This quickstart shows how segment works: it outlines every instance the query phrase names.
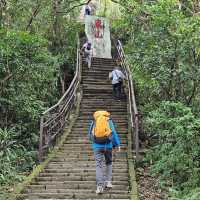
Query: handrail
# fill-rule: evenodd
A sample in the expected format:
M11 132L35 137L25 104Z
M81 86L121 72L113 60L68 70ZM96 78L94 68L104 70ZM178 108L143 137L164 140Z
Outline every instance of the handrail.
M132 135L133 139L135 142L136 162L137 161L139 160L139 120L138 111L135 98L135 94L134 89L132 75L130 69L130 68L126 59L126 57L121 43L120 40L117 40L117 45L116 45L118 56L119 60L120 59L123 70L128 80L129 100L129 110L131 117L131 123L132 133L135 129L135 134Z
M40 163L42 161L45 154L51 146L52 147L55 143L57 138L63 129L66 121L68 119L73 106L75 106L76 102L78 89L81 81L81 63L80 48L80 44L79 37L77 37L77 50L76 71L73 79L68 89L57 103L42 113L40 120L40 130L39 151L39 159Z

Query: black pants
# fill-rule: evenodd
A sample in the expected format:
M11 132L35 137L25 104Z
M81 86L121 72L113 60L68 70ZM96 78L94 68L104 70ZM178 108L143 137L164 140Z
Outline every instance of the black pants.
M120 83L113 84L113 94L114 98L119 99L121 99L121 92L122 82L118 82Z

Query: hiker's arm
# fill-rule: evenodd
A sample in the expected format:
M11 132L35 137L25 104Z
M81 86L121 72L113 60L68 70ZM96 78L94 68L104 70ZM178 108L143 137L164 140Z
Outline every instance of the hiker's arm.
M113 75L112 77L112 72L109 72L109 79L112 79Z
M120 76L121 74L122 79L127 80L127 78L122 71L119 72L121 72Z
M112 131L112 140L113 146L114 146L119 148L120 146L120 142L121 144L120 139L117 133L112 120L109 120L109 124Z
M92 131L94 123L95 122L91 121L88 131L88 138L92 141L93 140L93 136Z

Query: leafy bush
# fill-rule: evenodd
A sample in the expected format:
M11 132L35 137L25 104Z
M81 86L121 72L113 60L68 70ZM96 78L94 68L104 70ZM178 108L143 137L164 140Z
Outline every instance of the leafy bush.
M22 177L16 174L31 168L36 160L36 156L35 152L38 146L40 113L52 104L56 102L59 97L57 91L57 77L58 71L57 58L50 53L47 48L48 44L47 40L38 35L34 35L24 32L0 29L0 44L1 48L0 63L0 77L1 81L0 90L0 128L0 147L1 151L0 158L0 184L12 183L12 180Z
M187 194L183 194L182 196L181 192L173 191L173 197L169 198L171 200L199 200L200 194L200 188L195 188L197 189L192 190Z
M163 101L157 109L149 113L149 115L146 120L146 130L148 130L148 134L157 138L157 142L151 149L146 159L153 161L152 170L155 176L159 174L162 184L173 187L178 190L186 190L200 186L200 136L199 132L200 128L200 119L195 117L190 108L189 108L178 102L178 103L166 101Z
M31 169L34 164L36 155L35 152L27 151L25 147L19 144L18 139L17 133L12 129L8 130L4 130L0 129L0 185L5 184L10 184L14 182L12 181L18 181L22 180L24 175L27 175L23 172L25 172Z

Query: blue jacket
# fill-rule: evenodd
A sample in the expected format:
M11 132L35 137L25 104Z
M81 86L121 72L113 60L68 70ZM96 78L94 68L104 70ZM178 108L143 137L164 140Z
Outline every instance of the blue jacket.
M111 142L106 144L98 144L94 142L94 137L92 133L92 130L94 125L94 121L91 122L89 128L88 135L89 139L94 143L92 144L93 150L94 150L98 148L110 148L112 149L114 147L119 147L120 145L120 139L115 129L112 119L109 119L109 125L112 131Z

